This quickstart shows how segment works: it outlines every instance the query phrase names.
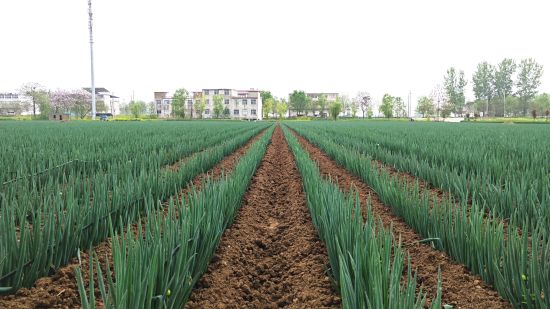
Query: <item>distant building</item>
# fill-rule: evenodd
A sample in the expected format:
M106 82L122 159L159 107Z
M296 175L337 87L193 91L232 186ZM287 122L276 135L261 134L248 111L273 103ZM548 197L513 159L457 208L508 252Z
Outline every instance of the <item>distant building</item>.
M224 111L220 117L225 118L235 119L258 120L262 120L262 103L260 91L255 89L247 90L241 90L217 88L203 89L201 91L191 92L185 104L185 111L186 117L193 118L201 118L201 116L195 110L195 103L201 99L205 99L205 108L202 115L202 118L215 118L214 111L214 96L218 95L222 97L222 102L224 107ZM161 118L166 118L171 116L172 108L173 94L166 92L154 92L155 103L157 107L157 115Z
M95 87L96 99L96 108L100 104L104 104L105 108L105 112L109 112L114 115L117 115L121 113L120 108L119 101L119 97L114 95L108 90L105 88L99 87ZM82 88L87 92L91 93L91 88ZM104 112L98 110L98 112Z
M0 116L16 116L21 115L30 114L33 113L29 111L29 108L32 104L32 98L28 96L18 93L7 92L3 93L0 93Z

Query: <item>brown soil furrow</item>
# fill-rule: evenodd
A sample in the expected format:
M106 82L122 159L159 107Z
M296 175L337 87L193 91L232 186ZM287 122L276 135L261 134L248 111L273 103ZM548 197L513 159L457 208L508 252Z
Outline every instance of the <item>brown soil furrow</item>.
M74 270L79 264L77 259L73 258L66 266L62 267L51 276L38 279L35 283L32 288L21 288L13 295L0 296L0 308L80 308L80 298ZM263 130L251 139L243 146L224 158L218 164L208 171L195 177L191 184L181 190L174 198L181 198L185 197L192 187L199 189L207 178L219 179L224 173L229 174L237 163L240 157L244 155L253 144L264 134L265 130ZM111 239L110 238L95 246L94 250L97 254L104 274L105 274L107 255L111 263L110 266L112 270L112 260ZM86 285L89 281L89 256L87 252L81 252L82 266L82 274ZM94 278L96 290L95 289L96 300L101 298L98 288L97 278ZM102 308L101 303L96 308ZM137 228L135 224L132 228Z
M192 294L186 308L275 308L279 307L298 308L336 308L340 306L340 299L332 287L327 273L328 259L325 247L318 237L307 208L300 175L294 161L294 157L285 140L281 128L276 127L271 142L245 196L243 204L232 226L226 230L207 272L200 280Z
M293 133L298 139L301 145L318 165L321 173L325 177L330 177L345 191L349 191L353 187L358 193L362 201L371 199L372 211L373 215L380 219L386 228L391 225L396 238L400 237L403 243L408 244L405 248L409 253L412 269L416 271L418 282L423 285L423 290L427 292L429 299L436 295L438 269L441 270L442 280L443 304L448 304L456 308L510 308L510 304L501 298L496 291L484 283L480 277L470 273L464 265L454 262L446 253L433 249L428 243L419 243L423 238L407 225L403 220L392 213L391 208L382 203L375 192L358 178L350 173L335 162L322 151L304 138L294 132Z

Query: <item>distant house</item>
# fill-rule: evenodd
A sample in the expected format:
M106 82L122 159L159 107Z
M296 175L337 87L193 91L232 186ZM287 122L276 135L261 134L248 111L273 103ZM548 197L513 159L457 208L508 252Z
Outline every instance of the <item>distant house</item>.
M4 93L0 93L0 116L16 116L24 114L30 114L28 108L32 103L32 98L28 96L18 93L6 92Z
M49 120L53 121L57 121L66 122L70 120L70 114L68 113L59 113L58 112L50 114L49 119Z
M255 89L245 90L239 90L223 88L210 88L190 93L185 105L185 117L194 118L215 118L214 109L214 96L222 96L224 111L220 117L233 119L254 120L261 120L263 115L262 112L262 101L260 91ZM157 111L157 115L161 118L165 118L170 117L172 111L173 95L168 92L154 92L154 97ZM205 99L205 108L202 115L197 114L193 105L201 99Z
M95 88L96 98L96 102L103 102L107 113L108 112L109 112L114 115L120 114L120 112L119 97L112 94L110 91L105 88L101 87L97 87ZM82 88L87 92L91 93L91 88Z

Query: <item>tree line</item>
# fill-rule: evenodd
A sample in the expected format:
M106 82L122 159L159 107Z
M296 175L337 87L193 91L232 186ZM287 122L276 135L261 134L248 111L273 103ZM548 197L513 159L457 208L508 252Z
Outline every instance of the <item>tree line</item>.
M444 77L443 86L437 85L429 96L423 96L418 99L417 112L424 117L447 117L452 113L458 116L463 116L474 117L480 115L498 117L521 116L525 117L530 115L536 117L544 114L547 118L550 114L550 94L538 94L544 67L531 58L524 59L517 63L514 59L506 58L494 66L486 61L479 63L471 79L475 100L466 102L464 93L468 83L462 70L459 71L453 67L449 68Z

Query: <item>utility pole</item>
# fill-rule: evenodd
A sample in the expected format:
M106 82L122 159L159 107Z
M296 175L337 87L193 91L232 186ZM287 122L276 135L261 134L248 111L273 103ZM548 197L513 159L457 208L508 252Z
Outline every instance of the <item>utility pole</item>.
M94 69L93 44L93 39L92 18L93 14L92 13L92 5L91 0L88 0L89 12L89 28L90 48L90 52L91 74L91 84L92 106L92 120L95 120L96 116L96 95L95 90Z

